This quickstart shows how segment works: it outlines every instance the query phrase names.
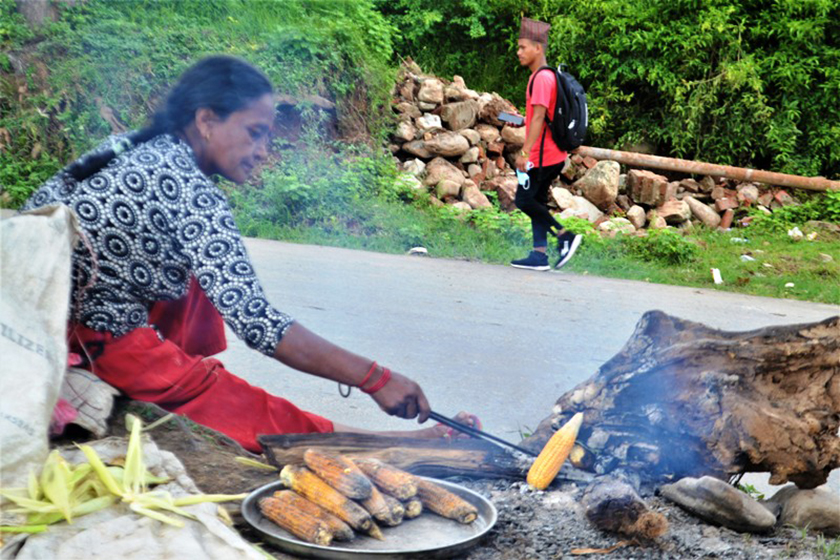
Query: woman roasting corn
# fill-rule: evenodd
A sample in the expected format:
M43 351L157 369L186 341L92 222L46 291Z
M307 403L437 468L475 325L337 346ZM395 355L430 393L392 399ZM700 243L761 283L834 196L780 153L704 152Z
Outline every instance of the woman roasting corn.
M359 431L306 411L231 374L213 355L226 348L223 321L250 347L302 372L361 388L388 414L425 423L431 409L422 389L411 379L333 344L310 331L268 302L247 254L223 192L210 179L217 174L241 185L266 156L275 110L271 83L263 74L244 61L229 56L212 56L197 63L184 73L146 129L112 137L53 177L30 198L23 210L56 203L66 204L76 212L87 243L76 248L73 257L74 281L69 333L71 351L82 354L92 372L131 398L154 403L232 437L250 451L260 451L257 434ZM442 437L447 429L440 426L410 432L413 437Z

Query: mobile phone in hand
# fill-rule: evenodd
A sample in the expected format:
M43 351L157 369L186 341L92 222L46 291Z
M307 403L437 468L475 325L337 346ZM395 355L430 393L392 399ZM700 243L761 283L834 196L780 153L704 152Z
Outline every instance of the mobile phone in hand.
M497 117L499 121L505 122L510 124L514 126L521 126L525 123L525 119L522 116L513 114L506 112L500 112Z

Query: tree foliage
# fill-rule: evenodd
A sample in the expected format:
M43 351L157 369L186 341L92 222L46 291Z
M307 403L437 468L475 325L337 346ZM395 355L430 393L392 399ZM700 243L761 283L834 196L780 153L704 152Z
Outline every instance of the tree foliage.
M55 5L61 9L58 20L33 33L15 11L13 0L0 0L0 184L9 197L3 203L17 205L62 165L94 145L112 130L99 111L112 108L121 122L131 128L141 127L184 69L203 56L219 53L237 55L255 64L267 74L279 92L299 96L313 93L335 101L341 120L371 135L384 131L383 120L394 73L389 67L392 56L392 26L370 1L333 2L329 0L133 0L129 3L98 0Z
M593 0L586 2L547 0L526 4L500 0L426 3L419 0L378 0L381 9L402 31L395 48L399 54L412 55L430 70L447 77L460 73L471 87L496 91L523 105L527 70L517 69L515 46L520 14L552 23L547 57L550 63L566 63L587 89L590 102L591 144L606 147L652 146L659 154L808 175L840 177L840 0Z

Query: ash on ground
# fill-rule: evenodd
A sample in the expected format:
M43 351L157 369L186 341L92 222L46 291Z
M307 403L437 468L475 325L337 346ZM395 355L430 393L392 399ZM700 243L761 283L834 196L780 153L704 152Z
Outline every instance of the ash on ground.
M584 488L573 484L553 485L545 492L535 491L522 482L449 479L471 489L488 498L496 507L499 515L497 523L482 543L463 557L468 560L526 560L599 558L644 560L651 559L734 559L767 560L783 558L800 560L829 558L827 551L829 542L816 535L789 528L782 528L765 535L752 535L710 525L690 515L664 499L649 495L643 496L649 507L665 516L670 524L667 533L655 541L646 543L630 543L609 553L573 554L581 549L608 549L622 542L622 537L601 532L590 525L579 502Z

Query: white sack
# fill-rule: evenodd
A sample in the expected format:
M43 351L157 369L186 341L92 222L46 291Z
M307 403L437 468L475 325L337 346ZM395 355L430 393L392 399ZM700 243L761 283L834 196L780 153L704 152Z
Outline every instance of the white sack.
M38 473L48 453L48 432L51 416L57 400L67 362L66 329L71 283L71 255L78 229L75 216L67 206L48 206L26 214L0 220L0 354L3 363L0 372L0 483L4 487L24 486L30 467Z

